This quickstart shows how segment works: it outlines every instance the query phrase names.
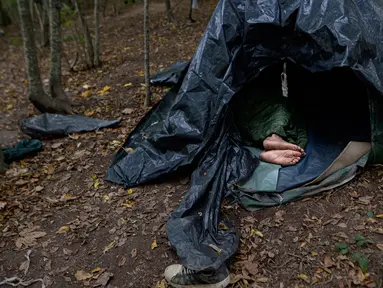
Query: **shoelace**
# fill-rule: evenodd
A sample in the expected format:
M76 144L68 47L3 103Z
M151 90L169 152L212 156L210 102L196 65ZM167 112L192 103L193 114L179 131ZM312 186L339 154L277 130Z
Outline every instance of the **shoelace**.
M182 268L181 274L194 274L197 272L194 270L189 269L184 266Z

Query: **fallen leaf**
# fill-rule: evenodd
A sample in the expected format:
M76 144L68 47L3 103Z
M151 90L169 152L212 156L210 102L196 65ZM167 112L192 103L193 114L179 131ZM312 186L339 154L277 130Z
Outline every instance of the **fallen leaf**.
M96 112L93 110L88 110L84 112L84 115L88 117L89 117L93 116Z
M82 92L81 96L87 98L85 97L89 97L91 92L91 90L86 90Z
M124 84L124 87L128 87L132 86L132 83L128 83Z
M40 186L36 186L35 189L36 192L40 192L45 188L43 187L39 185Z
M378 246L376 247L383 251L383 243L379 243L375 245Z
M142 77L146 75L145 74L144 70L138 70L136 71L137 75Z
M6 207L7 203L8 202L2 201L0 201L0 210L2 210Z
M106 202L107 201L111 198L107 195L104 195L103 198Z
M16 180L15 185L20 186L22 186L29 183L29 182L30 181L21 179L17 181Z
M93 269L89 272L93 274L100 271L105 270L99 267L97 267Z
M252 275L254 276L258 274L259 271L257 263L253 262L247 261L244 266L245 266L246 270Z
M62 146L64 144L61 142L56 142L58 143L54 143L52 146L53 149L56 149Z
M59 228L60 229L56 231L56 234L64 234L68 232L69 232L70 229L69 226L63 226Z
M120 267L124 265L125 265L126 261L127 260L125 256L121 256L119 261L118 264L119 268Z
M24 276L27 275L28 269L29 271L30 261L30 255L32 251L33 250L28 250L25 256L27 260L21 263L20 267L19 268L20 271L24 271Z
M122 113L123 114L129 114L133 113L134 109L130 108L127 108L123 110Z
M64 255L69 255L67 256L72 255L73 251L67 248L63 248L63 251Z
M129 195L133 194L133 190L130 188L129 190L128 188L127 194Z
M101 90L96 93L102 95L108 94L112 87L110 86L106 86Z
M309 284L310 284L310 279L307 275L303 274L299 274L298 277L300 279L304 281Z
M151 248L152 250L158 247L156 240L154 240L151 246Z
M137 249L133 249L131 252L131 257L134 258L137 256Z
M378 214L374 217L379 218L383 218L383 214Z
M343 228L347 228L347 224L345 223L340 223L339 222L338 227Z
M313 251L312 253L311 251L311 255L314 257L318 255L318 253Z
M50 260L48 260L45 265L44 269L46 270L44 271L51 271L52 267L52 261Z
M104 248L103 252L104 254L111 249L116 246L117 242L113 241L110 243Z
M251 236L258 236L262 238L263 237L265 236L259 231L255 229L251 229Z
M260 278L256 278L256 282L264 283L268 282L269 279L266 277L258 277Z
M220 222L218 228L220 230L228 230L228 227L222 222Z
M288 226L287 229L288 231L292 232L296 232L297 230L297 228L292 226Z
M121 205L128 208L132 208L135 204L135 202L133 201L127 200L126 202Z
M167 288L167 284L166 280L160 280L162 281L158 281L155 287L156 288Z
M311 284L315 284L315 283L319 282L319 280L317 276L318 275L314 275L311 280Z
M17 248L21 248L23 245L27 247L35 245L37 242L36 240L39 238L44 237L47 233L40 231L34 231L34 229L37 229L36 226L35 227L29 228L19 233L20 237L15 241L15 244Z
M111 277L112 279L113 274L108 272L105 272L101 274L101 275L97 280L93 286L94 287L98 287L100 286L105 287L108 283L110 279Z
M325 268L329 268L335 266L335 264L331 259L331 258L326 255L325 254L324 262L324 266Z
M77 281L81 281L86 280L92 278L92 274L89 273L82 270L78 270L75 274L76 275L74 275Z
M68 193L63 194L60 198L60 201L66 202L68 201L77 199L79 197L75 197Z
M360 197L357 202L358 203L365 205L366 205L370 204L373 197L371 196L363 196L365 197Z
M54 173L55 169L53 166L49 166L46 170L46 172L48 175L52 175Z
M358 271L357 276L359 281L362 282L366 279L366 276L361 269L358 269Z

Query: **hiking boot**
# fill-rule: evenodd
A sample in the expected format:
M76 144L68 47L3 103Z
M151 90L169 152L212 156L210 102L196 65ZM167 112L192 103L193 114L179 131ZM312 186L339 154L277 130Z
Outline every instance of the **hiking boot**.
M227 269L223 264L218 270L211 272L201 272L193 270L187 269L186 267L179 264L175 264L167 267L164 274L165 278L170 285L175 288L223 288L228 286L230 282L230 278L229 273Z

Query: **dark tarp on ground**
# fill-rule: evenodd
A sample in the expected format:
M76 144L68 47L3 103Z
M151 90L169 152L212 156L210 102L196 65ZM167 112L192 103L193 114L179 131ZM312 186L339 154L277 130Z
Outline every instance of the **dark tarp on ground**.
M42 148L42 145L40 141L35 139L31 139L33 140L22 140L13 147L11 148L7 148L3 149L4 157L4 162L8 164L14 161L20 160L33 153L39 152Z
M114 127L120 124L120 120L111 120L113 121L94 119L96 118L87 117L79 115L65 115L44 113L40 115L23 120L20 125L22 131L33 138L50 137L64 136L73 133L87 132L97 130L104 128Z
M106 175L107 180L130 187L147 182L185 167L195 168L190 190L180 207L172 214L167 227L169 240L176 249L181 263L191 269L200 270L218 267L235 252L238 242L232 227L225 232L218 229L220 207L222 198L230 195L240 200L245 199L234 188L233 184L251 175L259 160L237 140L229 103L245 84L257 77L263 69L284 59L313 72L328 71L336 67L350 67L366 85L365 90L370 103L372 149L371 160L375 162L383 162L383 55L383 6L373 1L334 0L302 1L295 0L273 1L220 0L181 85L174 87L142 120L128 138L124 146L134 148L133 153L120 149ZM353 165L335 173L318 185L317 191L348 181L355 175L357 168L365 163L365 157ZM306 192L311 194L313 187L300 187L280 194L290 193L282 202L301 196ZM217 253L211 245L221 248L223 253ZM258 206L268 206L262 198ZM349 95L350 101L360 95ZM276 205L279 201L270 201L269 205ZM267 195L278 199L279 194ZM250 196L258 197L256 193Z

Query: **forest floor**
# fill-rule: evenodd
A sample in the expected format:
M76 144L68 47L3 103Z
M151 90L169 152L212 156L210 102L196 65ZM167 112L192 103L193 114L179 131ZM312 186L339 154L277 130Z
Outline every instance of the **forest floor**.
M164 183L147 185L128 190L104 181L103 177L115 153L141 118L149 110L143 107L143 62L142 5L136 4L124 9L120 15L103 19L101 45L103 66L93 70L70 72L64 60L63 81L66 91L74 99L76 113L103 119L122 119L121 127L43 141L44 149L36 155L13 163L5 175L0 177L0 282L6 277L18 276L24 280L42 279L47 287L166 287L162 274L166 266L178 261L167 239L165 225L171 211L177 207L188 187L187 179L174 179ZM241 231L241 244L231 267L233 287L383 287L383 168L369 168L349 184L339 189L282 206L249 213L234 205L231 209ZM26 79L23 53L18 32L5 30L7 34L0 39L0 147L10 147L20 139L28 139L19 131L18 123L21 119L38 114L26 99ZM214 3L205 3L195 14L196 23L187 22L187 8L185 3L176 8L177 23L167 23L162 4L153 4L151 11L151 71L156 72L178 61L188 60L192 57L214 8ZM43 79L47 79L49 49L39 49ZM72 41L63 42L66 60L73 61L76 47ZM166 89L153 88L153 96L156 102L166 93ZM43 287L38 281L28 287ZM73 30L65 28L66 35Z

